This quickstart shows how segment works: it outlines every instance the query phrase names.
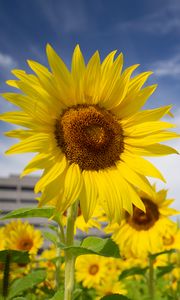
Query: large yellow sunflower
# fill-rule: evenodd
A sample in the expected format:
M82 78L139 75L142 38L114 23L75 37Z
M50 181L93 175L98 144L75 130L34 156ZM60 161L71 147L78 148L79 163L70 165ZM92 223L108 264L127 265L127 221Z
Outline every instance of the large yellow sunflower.
M11 249L24 251L28 251L30 255L31 254L37 254L38 250L39 250L43 243L43 240L42 235L40 231L35 229L34 227L27 222L23 222L20 220L16 220L18 221L13 221L6 225L4 231L5 236L6 234L6 248Z
M170 111L171 105L151 110L139 111L156 88L156 85L142 87L152 72L144 72L131 78L132 73L139 65L134 65L122 71L123 65L123 54L118 55L115 59L116 50L112 52L101 62L98 51L92 56L86 65L79 46L75 48L72 59L72 63L70 72L51 46L47 44L47 55L51 71L35 61L27 61L34 74L29 74L21 70L14 70L13 73L19 80L9 80L7 83L21 90L23 94L9 93L3 94L4 98L18 106L20 110L2 114L0 119L27 128L13 130L6 134L10 137L19 138L20 142L9 149L6 154L30 152L37 153L25 169L23 175L27 174L38 169L45 169L35 188L35 192L43 191L40 205L44 205L52 200L56 202L57 211L63 212L75 201L79 198L82 212L86 221L91 217L96 206L98 198L110 220L120 221L125 209L131 215L133 210L133 204L144 211L144 205L135 191L135 187L141 188L145 192L151 196L152 191L146 176L156 177L164 180L159 171L141 156L155 156L176 153L171 147L159 144L161 142L176 137L176 133L167 131L174 125L158 120Z
M164 250L163 241L163 237L166 232L170 232L174 226L174 222L167 217L180 213L172 208L167 207L173 202L173 199L166 199L167 192L168 191L164 189L154 193L154 197L150 198L148 195L143 192L139 192L140 197L144 204L147 212L144 212L138 208L134 206L132 216L126 213L125 218L121 225L113 228L114 232L112 237L119 246L122 254L126 256L145 257L150 253L160 252Z

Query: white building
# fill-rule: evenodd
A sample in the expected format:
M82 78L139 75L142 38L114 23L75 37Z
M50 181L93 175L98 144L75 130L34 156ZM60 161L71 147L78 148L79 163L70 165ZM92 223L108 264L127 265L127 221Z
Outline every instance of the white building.
M2 216L15 209L28 207L37 206L38 201L34 199L39 195L34 195L34 186L38 179L38 177L34 177L28 176L21 179L18 175L9 175L11 176L4 178L0 177L0 206L1 216ZM37 228L42 227L42 225L48 222L44 219L40 218L32 218L27 220ZM8 221L4 221L0 220L0 226L1 226Z

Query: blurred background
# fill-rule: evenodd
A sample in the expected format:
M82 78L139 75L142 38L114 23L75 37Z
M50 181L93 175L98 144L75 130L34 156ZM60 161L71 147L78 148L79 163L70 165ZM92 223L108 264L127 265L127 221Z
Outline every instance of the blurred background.
M26 59L33 59L47 66L45 51L46 44L50 43L64 60L66 64L70 66L72 52L76 44L79 43L86 60L98 49L102 59L111 51L115 49L124 54L125 62L125 67L134 64L141 64L137 72L151 70L155 73L149 78L148 84L158 83L158 88L145 107L153 108L169 104L173 104L174 119L168 118L180 127L180 0L153 0L149 1L139 0L94 0L88 1L84 0L28 0L24 1L18 0L11 1L7 0L0 0L0 89L1 93L13 90L4 83L8 79L12 79L11 68L28 70ZM15 189L24 192L16 198L20 206L25 206L20 201L27 198L33 203L32 187L37 178L23 183L18 179L9 175L18 175L32 156L28 154L22 155L5 156L4 151L15 141L3 136L3 132L13 129L11 125L0 121L0 187L1 196L0 208L4 209L3 205L4 193L7 199L11 200ZM165 157L151 159L162 172L167 180L167 185L158 181L157 187L169 189L169 197L175 198L175 207L180 209L180 160L177 154ZM15 110L12 106L0 97L0 112ZM168 143L180 151L180 140L177 139ZM7 209L11 202L6 201L4 204ZM30 196L25 196L29 186ZM7 191L9 185L11 190ZM180 133L180 128L177 129Z

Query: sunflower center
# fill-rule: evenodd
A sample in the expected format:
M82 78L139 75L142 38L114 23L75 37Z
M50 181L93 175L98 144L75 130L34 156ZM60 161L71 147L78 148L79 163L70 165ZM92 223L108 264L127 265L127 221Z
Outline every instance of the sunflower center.
M96 264L94 264L90 266L89 269L89 274L93 275L97 274L97 273L99 270L99 266Z
M159 213L157 205L155 203L148 199L141 199L143 202L145 206L146 210L146 212L144 212L138 208L137 207L133 207L133 216L127 215L127 220L130 225L137 230L149 230L159 218Z
M33 243L31 239L23 239L25 240L21 240L19 246L20 249L23 250L29 251L32 247L33 245Z
M168 237L164 236L162 237L163 239L163 243L165 246L169 246L173 244L174 242L174 238L172 235Z
M70 163L77 163L82 170L98 170L107 168L115 165L116 161L118 161L124 148L122 128L115 117L111 112L99 107L98 105L76 105L65 110L58 120L56 120L54 133L58 146L66 156Z

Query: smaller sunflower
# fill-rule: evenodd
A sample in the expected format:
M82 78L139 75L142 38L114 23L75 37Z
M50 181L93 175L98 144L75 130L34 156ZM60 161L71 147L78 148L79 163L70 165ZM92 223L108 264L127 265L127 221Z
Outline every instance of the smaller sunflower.
M6 248L15 250L28 251L30 255L31 254L35 255L43 244L43 240L41 232L38 230L34 229L34 227L27 222L23 222L20 220L16 220L18 221L13 221L5 226L4 233L6 236Z
M125 295L127 294L127 291L124 284L118 281L114 282L116 281L110 280L112 279L108 277L108 279L104 284L97 287L96 290L98 297L97 295L96 300L98 300L102 299L103 296L112 295L112 294Z
M5 241L4 228L0 228L0 250L4 250L5 248Z
M163 246L165 250L176 249L176 250L180 250L180 230L177 225L176 222L172 228L169 229L171 230L166 231L162 237L163 241Z
M85 256L80 256L77 258L75 267L76 271L76 281L78 282L82 282L83 287L90 288L94 288L104 282L107 276L108 272L108 271L105 259L103 257L96 255L83 255Z
M134 206L133 209L133 214L132 216L127 213L125 215L125 219L119 227L117 224L115 231L112 236L115 242L119 245L121 253L127 256L127 253L130 253L136 257L145 257L150 253L155 253L163 250L163 240L162 238L164 233L174 226L174 222L169 219L168 217L179 213L175 209L167 207L175 200L171 199L166 199L167 194L167 190L161 190L156 192L155 186L153 186L154 194L151 198L145 193L140 191L139 195L147 211L145 212Z

